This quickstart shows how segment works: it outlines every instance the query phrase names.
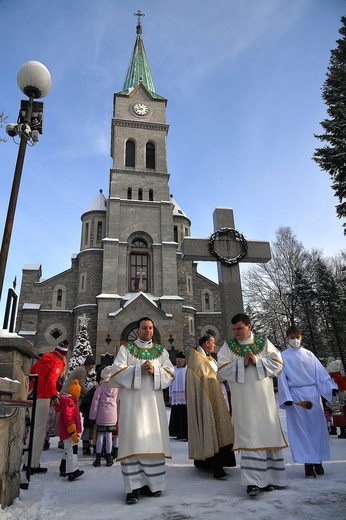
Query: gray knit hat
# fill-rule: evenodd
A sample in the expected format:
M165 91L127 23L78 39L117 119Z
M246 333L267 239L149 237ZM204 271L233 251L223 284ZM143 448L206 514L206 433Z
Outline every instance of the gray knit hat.
M328 364L326 368L329 373L333 373L340 372L341 362L342 361L337 359Z

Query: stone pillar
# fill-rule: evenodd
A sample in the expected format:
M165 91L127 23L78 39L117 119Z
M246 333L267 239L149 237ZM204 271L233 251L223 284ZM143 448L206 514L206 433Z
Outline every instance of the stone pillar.
M25 407L5 407L0 405L0 451L1 455L0 460L0 502L2 508L11 505L20 494L21 464L25 423ZM0 400L27 400L28 378L33 359L38 357L37 351L29 341L22 337L4 330L0 330Z

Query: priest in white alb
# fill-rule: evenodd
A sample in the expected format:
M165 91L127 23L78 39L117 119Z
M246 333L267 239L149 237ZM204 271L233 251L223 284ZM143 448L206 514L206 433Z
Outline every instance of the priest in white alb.
M218 353L219 378L227 380L231 388L232 416L234 431L234 444L233 449L241 452L241 484L247 487L247 494L252 497L256 496L262 491L269 491L287 486L282 449L288 446L282 431L277 408L273 386L273 378L281 372L283 363L280 352L265 336L252 334L249 316L241 313L231 319L234 338L226 340Z
M120 461L125 487L127 504L135 504L141 495L156 497L160 496L165 488L165 458L171 458L171 454L168 430L168 423L163 394L163 390L168 387L174 378L174 368L169 358L168 351L160 345L153 343L154 323L150 318L144 317L139 320L137 326L138 337L133 344L129 343L122 345L111 368L112 374L109 382L110 386L119 386L119 436L118 461Z

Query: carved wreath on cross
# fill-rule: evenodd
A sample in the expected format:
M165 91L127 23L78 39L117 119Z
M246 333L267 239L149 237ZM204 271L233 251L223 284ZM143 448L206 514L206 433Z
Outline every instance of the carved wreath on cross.
M224 227L217 230L210 236L208 245L209 247L209 251L212 255L216 257L219 262L226 265L234 265L241 261L246 255L248 251L248 245L246 240L244 236L239 232L232 228ZM220 236L225 236L228 238L230 238L240 246L240 253L236 257L232 258L226 257L219 254L215 249L215 240Z

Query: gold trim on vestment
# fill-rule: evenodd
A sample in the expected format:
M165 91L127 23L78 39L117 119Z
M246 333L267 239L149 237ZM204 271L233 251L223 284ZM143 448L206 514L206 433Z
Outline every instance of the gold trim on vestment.
M120 461L133 458L136 457L161 457L167 459L172 459L172 456L167 456L163 453L162 452L160 453L137 453L118 458L115 460Z

